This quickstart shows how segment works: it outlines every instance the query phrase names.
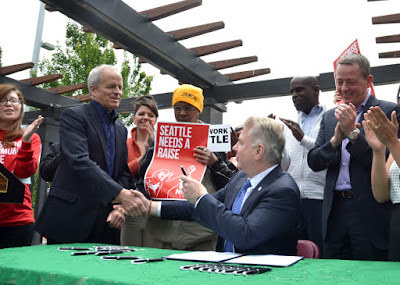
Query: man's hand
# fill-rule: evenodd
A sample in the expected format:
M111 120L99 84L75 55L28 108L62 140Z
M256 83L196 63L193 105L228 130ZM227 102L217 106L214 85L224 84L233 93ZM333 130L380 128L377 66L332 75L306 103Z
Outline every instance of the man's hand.
M194 156L196 159L196 161L200 162L208 166L211 166L218 160L215 154L208 149L204 146L197 146L194 150Z
M138 216L146 216L148 212L149 202L150 201L146 199L142 193L136 190L132 190L122 189L120 193L116 196L115 202L117 202L121 203L122 207L125 209L129 216L137 217Z
M110 228L121 229L125 222L125 216L123 212L119 210L115 209L112 211L111 211L106 220Z
M346 137L348 137L352 131L356 129L357 126L356 121L356 117L357 115L355 106L351 103L349 105L343 104L337 107L335 111L335 116L338 121L340 125L340 128ZM360 126L360 124L357 125Z
M344 133L343 132L340 127L340 123L338 122L335 128L334 136L330 139L330 142L334 150L335 149L336 149L346 137Z
M301 128L299 124L298 123L291 120L286 119L282 118L279 118L292 132L293 135L300 143L304 136L304 133Z
M191 178L186 176L182 176L181 179L183 183L182 182L184 196L190 203L195 204L198 198L203 195L208 193L206 188L199 182Z

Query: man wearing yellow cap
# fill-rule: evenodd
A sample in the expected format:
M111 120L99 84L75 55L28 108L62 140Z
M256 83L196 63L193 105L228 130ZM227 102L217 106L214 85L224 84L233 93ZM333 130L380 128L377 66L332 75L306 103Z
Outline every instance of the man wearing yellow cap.
M144 246L149 247L186 250L215 250L216 246L217 235L212 231L193 221L172 221L162 220L157 217L149 217L145 231ZM202 89L188 84L183 84L174 91L172 100L172 104L177 122L202 123L198 118L203 110L203 103L204 99ZM231 170L225 163L223 157L219 158L204 146L196 146L194 155L197 161L198 161L208 166L202 181L209 193L213 193L224 186L229 180L236 169ZM144 176L153 156L154 148L153 144L148 150L143 159L138 172L133 180L133 187L144 193Z

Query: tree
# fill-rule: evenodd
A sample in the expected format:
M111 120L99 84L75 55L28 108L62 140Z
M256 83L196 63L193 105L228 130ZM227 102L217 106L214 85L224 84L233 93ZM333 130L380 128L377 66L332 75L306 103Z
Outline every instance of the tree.
M63 75L63 78L57 81L41 85L44 88L49 88L82 83L86 82L90 71L95 67L101 64L106 64L113 65L117 64L117 59L111 43L106 39L94 33L85 33L82 27L71 21L67 23L66 32L65 51L58 43L55 51L50 59L45 59L39 62L39 69L42 74L46 75L59 73ZM133 55L133 66L132 68L126 50L123 55L123 61L121 67L121 73L124 85L122 98L127 98L150 93L153 76L147 76L145 72L140 71L141 66L136 57ZM120 117L125 124L132 125L132 116L128 114L122 114ZM83 89L63 95L69 96L76 95L88 94L88 88Z

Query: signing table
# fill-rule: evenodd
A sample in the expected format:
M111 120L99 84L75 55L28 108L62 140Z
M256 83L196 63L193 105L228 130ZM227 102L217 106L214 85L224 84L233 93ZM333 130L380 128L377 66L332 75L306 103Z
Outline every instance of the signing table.
M40 245L36 246L4 249L0 250L0 284L81 284L85 285L92 284L171 284L175 285L200 284L206 285L215 284L290 284L369 284L373 285L390 284L400 284L400 263L392 262L349 261L339 260L304 259L289 267L273 267L271 272L249 276L240 276L194 271L184 271L179 269L183 265L193 264L197 262L168 260L143 264L133 264L128 260L106 261L94 255L71 256L71 251L57 251L58 245ZM125 253L119 255L135 255L147 258L157 258L180 252L175 250L165 250L146 248L139 248L138 252ZM94 245L82 244L70 244L65 246L83 246L90 247Z

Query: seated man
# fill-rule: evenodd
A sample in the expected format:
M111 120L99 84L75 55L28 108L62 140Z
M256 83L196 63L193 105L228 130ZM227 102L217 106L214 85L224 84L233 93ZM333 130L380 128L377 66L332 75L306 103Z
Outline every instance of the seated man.
M163 219L171 219L194 220L219 234L216 251L231 251L243 253L296 255L297 237L297 230L299 214L300 196L298 187L290 175L282 171L280 165L285 142L283 127L280 123L268 118L249 117L246 121L238 142L234 147L240 171L236 173L225 187L213 194L208 194L207 189L200 183L188 177L182 176L184 195L188 201L152 201L149 206L151 215L159 216ZM150 203L141 195L142 201L146 204Z

